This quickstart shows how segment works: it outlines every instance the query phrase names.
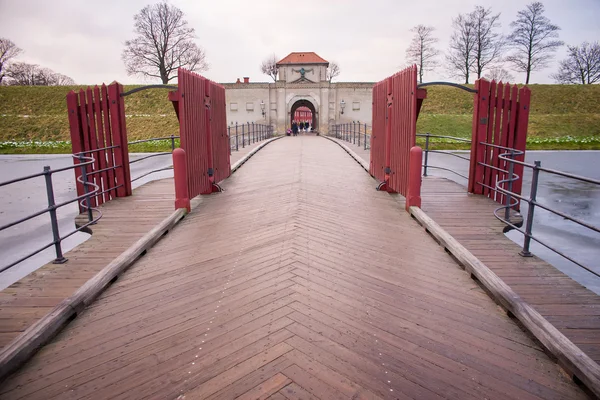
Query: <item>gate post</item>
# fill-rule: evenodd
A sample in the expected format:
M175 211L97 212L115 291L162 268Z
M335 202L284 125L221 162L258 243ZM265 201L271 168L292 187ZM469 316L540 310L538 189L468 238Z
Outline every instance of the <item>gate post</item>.
M411 206L421 207L421 187L422 149L418 146L414 146L410 149L409 158L408 190L407 193L405 207L407 212Z
M121 94L123 92L122 85L116 82L108 86L109 104L111 123L111 131L113 139L113 144L116 145L115 152L116 164L122 166L115 169L117 187L117 197L121 197L130 196L132 193L130 171L129 166L128 143L125 121L124 104Z
M187 212L191 212L190 201L188 194L187 172L186 161L186 152L181 148L176 148L172 153L174 173L175 193L175 209L186 208Z

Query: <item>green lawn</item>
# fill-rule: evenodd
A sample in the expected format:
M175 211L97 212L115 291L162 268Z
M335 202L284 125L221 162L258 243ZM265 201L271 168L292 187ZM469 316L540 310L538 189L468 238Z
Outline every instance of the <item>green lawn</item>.
M64 87L0 87L0 153L38 153L71 152L68 142L70 138L66 109L65 97L69 90L80 90L84 86ZM528 134L528 149L600 149L600 85L530 85L532 96L530 120ZM471 134L473 94L450 87L428 87L428 96L424 103L417 125L417 132L469 138ZM150 90L136 93L126 98L127 123L129 140L168 136L178 133L178 123L171 103L167 97L168 90ZM144 151L163 151L165 145L143 146ZM438 148L450 148L463 147L444 142L432 143ZM20 148L15 147L15 143L29 142ZM137 86L126 86L124 90L129 90Z

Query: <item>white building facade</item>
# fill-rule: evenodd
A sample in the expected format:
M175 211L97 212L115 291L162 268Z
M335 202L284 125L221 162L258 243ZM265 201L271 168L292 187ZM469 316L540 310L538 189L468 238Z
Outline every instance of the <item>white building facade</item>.
M282 133L290 127L296 109L303 106L308 107L313 115L313 128L327 134L329 126L335 123L342 123L356 121L370 125L372 116L372 93L373 83L330 83L327 79L327 70L329 63L314 53L292 53L277 63L278 71L278 81L271 83L251 83L247 77L242 82L222 84L226 87L227 116L228 124L244 124L250 122L272 125L278 133Z

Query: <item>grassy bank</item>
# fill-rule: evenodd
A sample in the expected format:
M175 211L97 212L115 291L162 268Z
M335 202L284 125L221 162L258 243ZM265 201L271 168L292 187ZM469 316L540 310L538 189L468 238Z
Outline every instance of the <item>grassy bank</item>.
M0 153L70 153L70 137L66 109L65 96L69 90L80 90L83 86L63 87L0 87ZM530 120L528 135L528 149L600 149L600 85L531 85L532 97ZM430 87L417 126L418 132L469 138L471 133L473 95L455 88L443 87ZM178 123L166 90L150 90L137 93L126 98L127 123L129 140L168 136L178 132ZM167 144L148 144L131 151L162 151L169 148ZM455 148L459 146L444 142L433 144L438 148ZM129 90L137 86L126 86L124 90Z

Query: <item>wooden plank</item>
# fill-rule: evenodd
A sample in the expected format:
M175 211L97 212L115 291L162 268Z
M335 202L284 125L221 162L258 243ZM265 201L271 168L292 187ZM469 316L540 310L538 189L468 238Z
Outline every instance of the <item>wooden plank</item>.
M105 131L105 139L106 147L112 147L113 145L109 102L107 86L103 83L101 87L101 109L103 117L103 124ZM107 168L112 168L107 172L108 178L108 188L114 188L108 193L111 199L118 197L117 196L117 190L115 189L116 183L115 170L113 169L115 166L115 149L111 148L106 151Z
M235 398L242 400L254 400L252 399L262 400L267 399L270 395L274 394L284 387L291 383L293 381L281 373L278 373L266 381L240 396Z

